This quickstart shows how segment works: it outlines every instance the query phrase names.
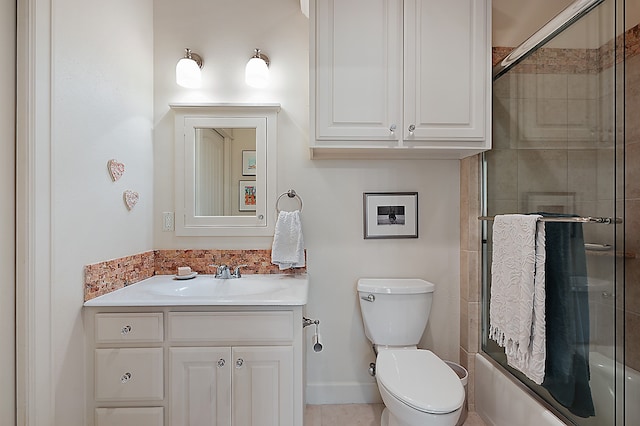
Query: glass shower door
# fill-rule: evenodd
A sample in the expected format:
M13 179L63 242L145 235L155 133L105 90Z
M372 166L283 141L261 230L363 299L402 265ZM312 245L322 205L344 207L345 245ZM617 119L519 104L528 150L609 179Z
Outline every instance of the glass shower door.
M624 145L620 130L625 122L615 119L621 107L615 91L620 85L621 62L616 63L616 1L606 0L495 80L493 88L493 149L484 155L484 200L486 216L513 213L541 213L553 217L593 217L611 219L611 223L547 223L547 371L543 385L537 385L517 370L508 366L503 348L488 338L491 291L492 220L486 221L483 239L483 351L503 366L555 411L577 425L614 425L616 421L616 378L624 362L621 349L620 304L623 300L624 238L621 219L624 215Z

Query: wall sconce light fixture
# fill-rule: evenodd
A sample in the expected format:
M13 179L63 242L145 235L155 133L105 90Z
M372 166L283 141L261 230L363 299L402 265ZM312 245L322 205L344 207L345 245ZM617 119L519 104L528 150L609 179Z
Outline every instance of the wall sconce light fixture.
M181 86L187 88L200 88L202 80L201 73L201 69L203 66L203 61L200 55L192 52L190 48L185 48L185 56L179 60L176 66L176 83Z
M245 69L245 81L247 85L257 88L263 88L267 86L269 81L269 69L268 69L270 62L268 57L260 52L260 49L255 49L255 52L248 62Z

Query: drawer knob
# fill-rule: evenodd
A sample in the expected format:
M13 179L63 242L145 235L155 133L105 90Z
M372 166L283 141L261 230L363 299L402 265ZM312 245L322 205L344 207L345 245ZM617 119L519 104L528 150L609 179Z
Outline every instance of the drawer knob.
M132 374L129 372L127 372L123 374L121 378L121 383L125 384L126 383L132 378Z
M132 328L130 325L126 325L122 327L121 332L122 335L126 335L131 332Z
M245 361L241 358L238 358L236 361L236 368L241 368L243 366L244 362Z
M218 368L220 368L224 367L225 363L225 360L223 359L219 359L217 363Z

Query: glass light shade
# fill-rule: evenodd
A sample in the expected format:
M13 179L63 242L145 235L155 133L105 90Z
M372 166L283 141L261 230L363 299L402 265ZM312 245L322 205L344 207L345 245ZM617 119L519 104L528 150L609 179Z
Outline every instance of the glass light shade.
M246 84L252 87L259 88L263 88L267 86L269 81L269 71L268 67L266 63L263 59L256 57L252 57L248 62L245 69L245 80Z
M305 17L309 18L309 0L300 0L300 4L301 10Z
M201 71L195 60L188 58L181 58L176 65L176 83L181 86L187 88L200 88L202 83Z

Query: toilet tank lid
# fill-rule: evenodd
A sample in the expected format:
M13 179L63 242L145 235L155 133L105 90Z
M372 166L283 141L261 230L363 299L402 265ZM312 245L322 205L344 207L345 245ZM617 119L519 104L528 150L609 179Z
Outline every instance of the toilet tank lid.
M429 293L434 291L435 286L433 283L417 278L362 278L358 280L357 289L359 291L377 294L408 294Z

